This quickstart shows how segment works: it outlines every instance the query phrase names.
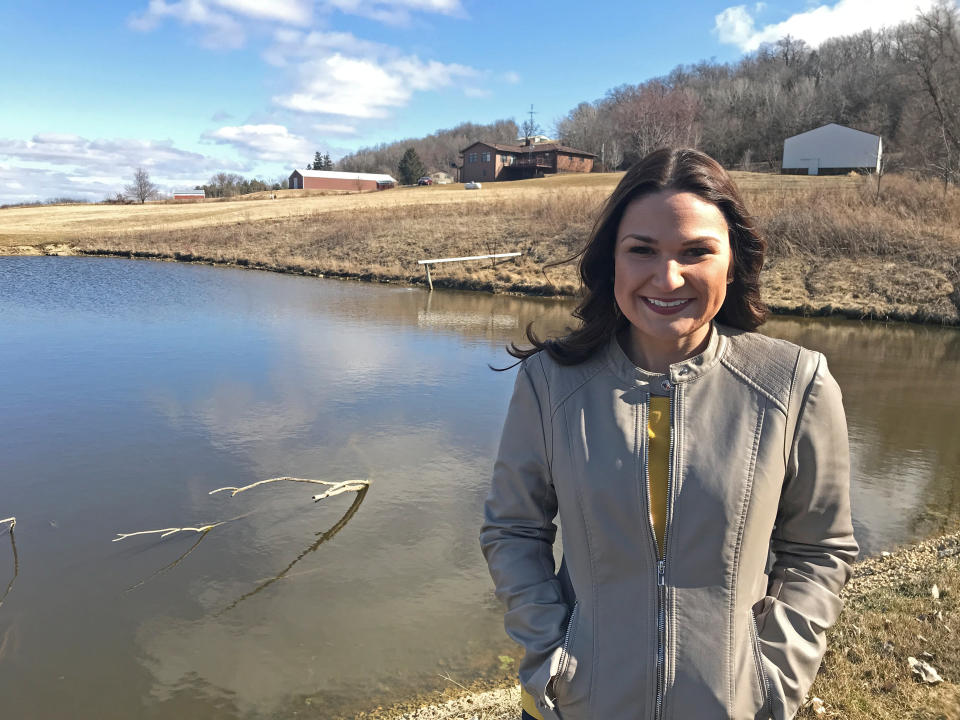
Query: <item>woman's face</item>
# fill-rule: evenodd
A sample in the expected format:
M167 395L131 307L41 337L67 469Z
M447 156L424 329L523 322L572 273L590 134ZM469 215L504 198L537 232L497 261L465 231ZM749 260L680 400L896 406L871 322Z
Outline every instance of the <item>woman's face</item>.
M725 218L716 206L689 192L664 191L634 199L627 205L618 227L614 252L615 270L614 293L617 304L630 323L631 345L645 354L652 352L674 355L670 362L679 361L676 352L692 354L699 352L709 333L709 323L718 312L725 298L727 285L733 273L729 231Z

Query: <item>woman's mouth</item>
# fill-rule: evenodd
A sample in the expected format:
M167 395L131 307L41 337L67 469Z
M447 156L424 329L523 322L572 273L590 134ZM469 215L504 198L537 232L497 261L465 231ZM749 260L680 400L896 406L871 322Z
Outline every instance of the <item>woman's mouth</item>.
M692 302L694 298L668 299L645 297L642 298L646 306L658 314L668 315L678 312Z

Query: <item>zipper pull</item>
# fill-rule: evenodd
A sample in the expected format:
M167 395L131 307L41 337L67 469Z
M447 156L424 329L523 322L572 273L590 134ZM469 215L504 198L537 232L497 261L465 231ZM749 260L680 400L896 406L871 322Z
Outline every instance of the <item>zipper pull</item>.
M658 577L657 584L661 587L665 586L665 560L658 560Z

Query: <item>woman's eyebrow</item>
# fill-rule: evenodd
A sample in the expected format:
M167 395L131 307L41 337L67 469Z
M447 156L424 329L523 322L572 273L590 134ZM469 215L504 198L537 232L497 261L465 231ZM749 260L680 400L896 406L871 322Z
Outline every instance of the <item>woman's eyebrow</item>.
M620 238L620 241L622 241L633 238L639 241L655 245L658 244L657 240L651 237L640 234L634 233L628 233Z
M681 241L681 246L685 246L697 244L705 242L720 243L719 239L713 236L707 235ZM620 242L632 238L648 244L657 245L658 241L654 238L636 233L629 233L620 238Z

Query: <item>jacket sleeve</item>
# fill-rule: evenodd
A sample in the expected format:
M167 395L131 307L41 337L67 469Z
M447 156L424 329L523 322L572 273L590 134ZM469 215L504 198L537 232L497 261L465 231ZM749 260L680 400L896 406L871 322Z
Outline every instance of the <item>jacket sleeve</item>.
M803 351L817 367L803 395L788 455L787 469L772 538L775 561L770 574L768 589L757 616L762 653L771 692L771 710L775 720L788 720L793 717L815 678L826 648L825 631L835 623L843 605L838 595L851 574L858 547L854 539L849 500L849 454L847 428L839 386L829 372L824 356Z
M480 543L496 588L496 595L506 608L504 624L507 634L526 649L526 654L519 667L520 682L544 710L544 716L550 718L553 702L547 695L547 686L556 669L563 640L563 630L569 611L562 597L560 584L555 574L553 548L556 532L557 499L551 477L548 391L539 358L535 356L521 364L503 430L489 494L485 504Z

